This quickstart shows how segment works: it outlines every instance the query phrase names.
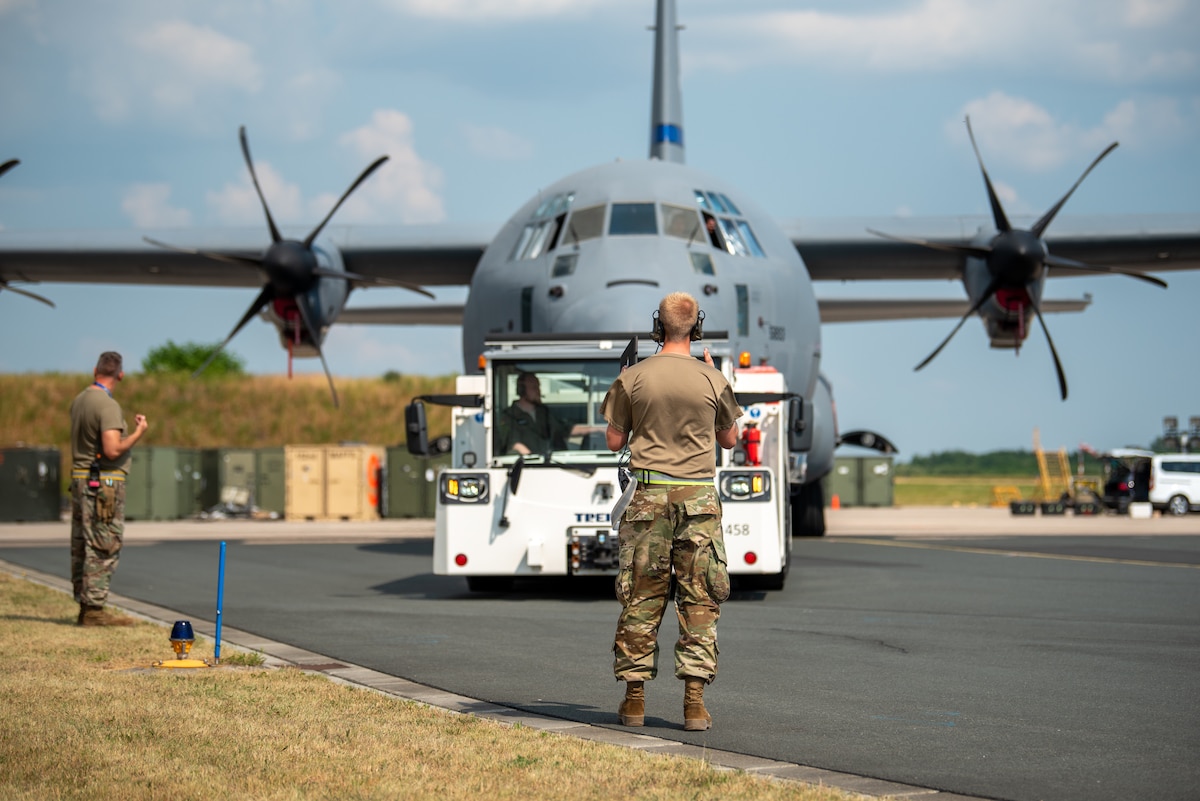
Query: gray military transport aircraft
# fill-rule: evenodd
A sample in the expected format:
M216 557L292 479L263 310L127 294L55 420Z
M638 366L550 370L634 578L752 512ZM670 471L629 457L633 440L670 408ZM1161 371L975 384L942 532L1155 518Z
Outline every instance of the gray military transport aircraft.
M911 235L860 229L848 235L779 224L729 182L686 165L675 1L657 0L649 159L615 161L570 175L529 199L499 231L471 231L445 226L325 227L344 199L382 163L384 156L364 170L320 224L299 239L287 239L276 226L256 177L244 129L240 132L242 151L266 216L271 245L240 230L177 231L153 240L116 232L101 236L0 233L0 286L50 302L11 285L13 281L256 287L261 291L223 344L260 313L276 327L289 356L318 356L338 400L320 345L334 322L461 325L464 371L478 372L477 357L490 333L565 335L620 332L644 336L651 328L651 313L665 293L685 289L701 300L707 330L724 329L734 353L747 352L784 374L789 390L802 397L814 438L791 477L793 534L818 536L825 531L820 479L832 469L835 447L846 442L889 449L887 439L870 432L838 433L831 385L821 372L821 323L935 317L960 318L950 337L974 314L983 319L992 347L1020 348L1035 317L1043 327L1056 364L1062 396L1068 394L1065 376L1042 313L1082 310L1089 300L1043 301L1043 288L1050 269L1070 275L1118 273L1166 286L1144 272L1200 268L1200 221L1188 220L1181 230L1149 234L1129 225L1051 237L1046 229L1085 176L1114 146L1104 150L1069 191L1027 231L1011 226L976 149L995 226L959 220L955 229ZM966 301L817 300L813 281L958 279L965 285ZM427 304L385 308L344 308L352 288L372 284L400 285L428 294L422 287L469 285L466 305Z

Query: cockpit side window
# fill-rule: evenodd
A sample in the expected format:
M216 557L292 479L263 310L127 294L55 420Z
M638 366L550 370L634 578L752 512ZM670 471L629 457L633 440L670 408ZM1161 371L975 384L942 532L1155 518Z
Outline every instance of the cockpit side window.
M554 249L558 244L563 224L574 198L574 192L554 194L542 200L535 211L532 220L525 225L510 254L509 260L533 259Z
M737 220L738 229L751 253L757 257L766 257L758 241L750 227L748 222L744 220Z
M694 250L689 252L694 271L699 274L711 276L715 274L711 256L706 252L699 252Z
M727 252L732 255L764 258L765 254L750 225L739 208L725 193L694 189L694 197L704 221L710 244L716 249Z
M658 233L655 211L655 203L613 203L612 208L612 213L609 226L609 235L654 235Z
M572 245L585 240L600 237L604 231L605 211L605 205L598 205L575 210L570 216L561 240L563 245Z
M703 241L704 237L700 219L695 209L667 204L662 204L663 231L667 235L691 241Z
M726 246L729 252L734 255L743 256L749 255L749 250L747 246L743 241L740 233L734 220L722 217L719 222L726 241Z

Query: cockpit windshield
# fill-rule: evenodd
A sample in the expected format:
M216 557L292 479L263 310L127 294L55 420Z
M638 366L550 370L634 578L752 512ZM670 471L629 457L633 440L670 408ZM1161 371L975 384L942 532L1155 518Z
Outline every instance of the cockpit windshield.
M617 454L608 450L606 443L607 422L600 414L601 403L619 371L617 359L609 360L543 360L494 364L492 377L494 402L493 459L494 463L509 463L524 454L527 463L590 464L616 463Z

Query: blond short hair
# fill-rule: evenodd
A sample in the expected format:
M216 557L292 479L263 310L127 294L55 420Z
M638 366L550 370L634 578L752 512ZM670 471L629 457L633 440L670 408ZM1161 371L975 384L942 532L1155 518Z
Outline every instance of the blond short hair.
M674 292L663 298L659 306L659 317L668 340L685 340L690 338L690 332L697 322L699 311L698 303L693 296L685 292Z

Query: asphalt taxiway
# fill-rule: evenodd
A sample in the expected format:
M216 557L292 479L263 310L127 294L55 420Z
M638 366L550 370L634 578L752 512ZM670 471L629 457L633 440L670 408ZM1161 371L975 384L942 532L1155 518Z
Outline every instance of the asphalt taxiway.
M432 521L337 523L250 521L131 523L114 586L114 604L165 623L186 616L201 633L213 634L218 540L228 544L222 640L401 697L581 737L708 759L717 764L876 795L925 798L1094 799L1144 797L1191 800L1200 781L1200 577L1200 518L1013 517L1004 509L902 509L831 510L827 538L797 541L794 566L784 591L739 593L722 609L720 674L706 695L716 723L710 733L681 730L681 684L670 675L674 624L663 624L661 673L648 687L647 727L630 731L614 724L620 689L611 677L611 639L616 613L610 582L523 584L507 595L471 595L462 580L430 575ZM65 588L67 573L67 524L0 524L0 557L8 571Z

